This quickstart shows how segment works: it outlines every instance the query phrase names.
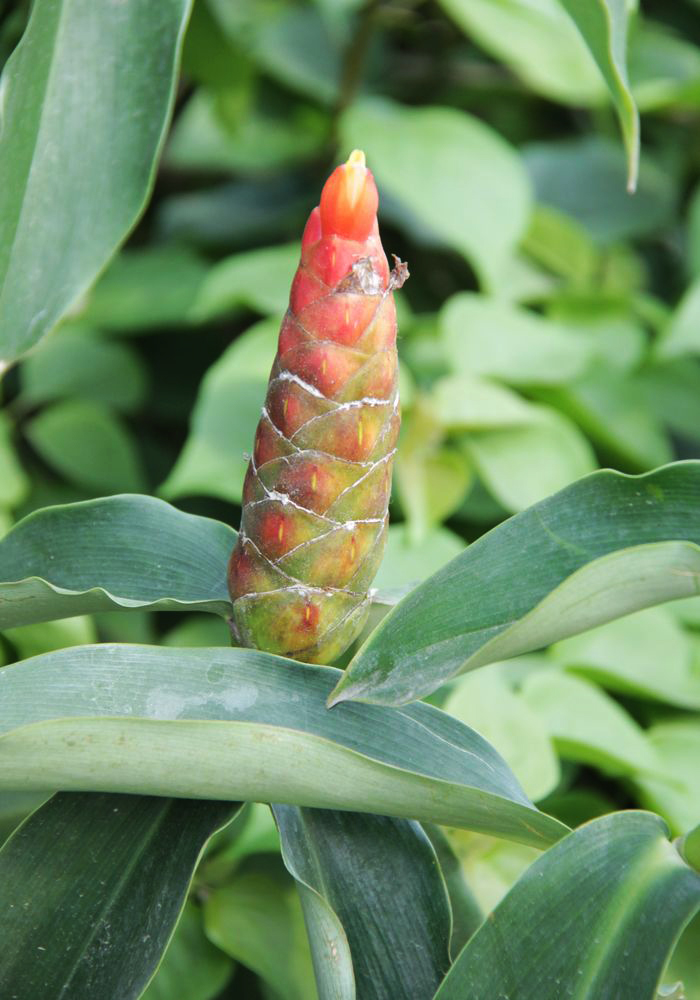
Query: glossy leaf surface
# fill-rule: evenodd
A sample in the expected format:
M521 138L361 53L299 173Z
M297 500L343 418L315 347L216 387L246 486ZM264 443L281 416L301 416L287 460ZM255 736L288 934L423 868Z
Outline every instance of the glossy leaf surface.
M700 875L685 864L668 838L663 820L651 814L633 811L608 815L583 826L535 861L465 946L434 1000L462 1000L466 997L512 996L522 1000L540 1000L544 997L565 996L585 1000L653 1000L666 959L687 921L700 906Z
M230 803L119 795L60 793L39 809L11 837L0 852L0 878L2 900L0 919L3 947L1 978L4 996L55 998L73 996L118 997L125 1000L138 998L154 972L182 909L195 865L208 838L234 815L239 806Z
M208 610L227 616L230 606L226 584L226 565L235 540L235 532L220 522L184 513L152 497L126 495L47 508L27 516L0 543L0 628L101 611L143 608Z
M143 210L172 103L179 51L190 0L165 0L155 6L147 0L136 0L127 4L95 4L88 0L37 0L26 31L3 73L3 126L0 149L0 368L17 358L52 328L87 290Z
M496 527L409 595L393 609L357 654L333 695L331 703L354 698L396 705L422 696L459 671L535 649L646 606L697 593L700 570L700 463L690 462L668 466L645 476L630 477L608 471L596 472Z
M297 881L309 933L320 1000L430 1000L450 964L448 950L451 927L450 905L445 884L430 842L418 823L382 817L275 805L274 814L279 827L285 864Z
M422 703L396 712L373 706L345 706L329 713L324 703L340 672L331 668L311 667L252 650L214 648L182 650L143 646L102 644L49 653L0 670L0 788L72 788L274 802L382 813L470 827L542 846L559 838L567 828L533 808L502 759L480 736L436 709Z

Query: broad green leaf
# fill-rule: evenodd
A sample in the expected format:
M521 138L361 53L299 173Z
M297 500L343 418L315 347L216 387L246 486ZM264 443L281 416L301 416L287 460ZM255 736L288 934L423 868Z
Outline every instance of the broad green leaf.
M85 293L140 215L152 185L153 175L172 104L177 63L190 3L186 0L166 0L155 7L147 0L97 6L89 0L37 0L22 40L5 67L2 80L3 126L0 146L0 368L18 357L50 330Z
M634 810L602 817L578 829L535 861L466 945L436 995L434 1000L461 1000L465 997L513 996L521 1000L542 1000L543 996L566 995L578 1000L640 1000L654 997L667 958L687 921L700 906L700 875L686 866L669 840L661 818ZM504 940L508 942L508 961L503 961Z
M60 793L30 816L0 850L0 880L3 902L0 915L3 950L2 983L5 997L118 997L127 1000L139 998L157 966L183 906L195 866L209 837L238 811L237 804L136 796Z
M522 696L529 707L541 720L549 732L559 753L566 758L597 767L608 773L617 775L660 774L662 766L641 728L624 709L595 685L584 680L555 671L539 672L526 679L522 689Z
M675 833L684 834L700 822L700 771L697 764L700 759L700 716L693 716L656 724L648 730L648 738L667 771L667 778L637 777L636 782L643 802L664 816Z
M512 148L498 135L477 119L451 108L407 108L381 99L358 101L341 117L342 144L349 149L357 147L365 149L368 164L375 174L381 191L389 193L413 215L428 232L466 256L487 286L494 284L525 228L530 207L530 190L519 159Z
M577 106L602 103L605 89L595 62L577 30L557 0L440 0L442 6L471 39L511 68L535 91L547 97Z
M146 371L138 356L128 346L101 338L92 331L76 326L66 326L59 329L26 358L20 370L21 386L20 400L25 405L33 406L64 398L76 397L92 401L127 412L138 408L144 400L147 390Z
M287 307L291 285L300 257L300 245L294 244L268 247L234 255L219 262L212 268L200 289L192 309L192 316L197 322L206 321L241 307L247 307L265 314L282 315Z
M28 478L21 465L13 445L13 439L12 426L6 414L0 411L0 508L17 506L27 495L30 485Z
M591 344L573 330L562 328L558 324L522 308L472 293L461 293L450 298L440 312L440 324L452 370L472 376L494 378L515 386L557 384L570 381L583 373L592 360Z
M422 703L400 711L368 706L346 706L329 713L324 702L341 673L331 668L307 666L262 652L239 649L186 649L104 644L51 653L0 669L0 729L4 732L0 757L0 789L59 787L274 802L386 814L464 826L542 846L557 839L566 828L533 808L502 759L480 736L438 710Z
M257 324L236 340L206 374L201 384L192 417L190 433L183 449L161 489L162 494L169 499L192 495L207 495L240 503L247 462L246 455L252 451L256 428L265 398L268 375L274 358L278 333L277 320L266 320Z
M691 284L678 305L662 338L659 342L658 349L659 356L666 359L689 354L700 353L700 279Z
M662 424L662 418L650 410L640 389L627 373L616 371L608 365L599 365L586 376L545 396L548 401L574 419L594 442L628 466L641 471L672 461L673 449Z
M308 931L320 1000L431 1000L449 966L451 915L447 889L430 841L418 823L379 816L275 806L273 810L279 827L285 864L297 882Z
M143 1000L172 1000L179 996L192 1000L213 1000L221 991L232 974L233 962L205 937L200 909L192 902L187 902L183 910L172 938L162 959L157 972L143 996Z
M635 697L650 698L688 709L700 709L700 673L693 663L693 649L689 638L672 613L673 605L668 608L651 608L606 624L580 635L563 640L552 648L556 660L570 670L615 691Z
M431 387L430 408L436 419L447 429L485 430L530 424L534 418L532 408L523 398L510 390L487 380L473 378L466 373L442 377Z
M700 358L693 358L684 354L674 359L648 366L639 373L636 381L638 390L648 411L666 426L677 434L694 441L700 440Z
M288 1000L316 1000L313 969L300 901L293 882L287 875L277 855L249 858L229 879L226 885L211 892L204 905L204 917L207 936L218 948L259 975L272 989L274 996Z
M532 650L647 606L697 593L700 568L700 462L675 464L638 478L604 470L588 477L500 525L473 543L466 551L403 599L387 616L357 654L331 698L331 704L353 698L395 705L420 697L460 671Z
M627 187L630 192L635 191L639 162L639 116L630 87L627 74L626 57L628 22L628 0L559 0L578 28L605 80L617 111L627 156Z
M478 671L459 679L454 685L442 707L447 712L481 734L504 758L532 800L542 799L556 787L560 777L558 760L547 729L541 718L519 694L514 693L502 675L491 665L490 669Z
M191 250L177 246L151 246L143 249L129 249L118 255L98 282L90 296L82 319L104 329L128 332L165 328L179 327L187 322L190 310L202 283L208 272L207 264Z
M626 191L626 166L623 151L612 141L590 134L579 138L531 143L524 147L524 159L533 183L538 201L574 218L588 231L597 243L607 245L632 237L648 236L672 221L675 202L675 190L670 175L648 158L642 159L636 193L632 198Z
M597 463L590 445L575 425L564 416L549 408L531 406L530 411L530 422L526 425L474 432L463 436L462 441L483 483L504 508L511 511L521 511L594 470Z
M86 489L100 493L139 492L144 488L144 474L134 440L117 416L101 403L75 399L67 399L53 404L43 410L25 426L25 433L34 448L48 465L71 482Z
M427 534L423 540L417 543L413 543L404 524L390 525L384 556L373 585L380 591L396 589L421 581L435 572L465 549L464 540L447 528L437 528Z
M103 611L145 608L163 610L207 610L227 617L231 610L226 583L226 565L237 536L233 530L217 521L180 512L165 502L146 496L120 496L53 507L35 512L16 525L0 544L0 628Z

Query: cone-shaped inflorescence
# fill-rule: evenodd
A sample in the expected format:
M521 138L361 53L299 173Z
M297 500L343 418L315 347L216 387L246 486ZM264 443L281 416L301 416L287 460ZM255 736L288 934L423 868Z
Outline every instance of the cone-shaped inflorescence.
M397 261L391 274L380 243L376 215L379 196L362 152L356 151L329 178L304 230L300 265L295 276L244 487L241 531L230 562L229 583L234 612L234 630L240 643L310 662L330 663L342 653L362 629L369 609L368 591L381 559L386 535L392 463L399 426L397 383L396 320L392 292L407 276L406 266Z

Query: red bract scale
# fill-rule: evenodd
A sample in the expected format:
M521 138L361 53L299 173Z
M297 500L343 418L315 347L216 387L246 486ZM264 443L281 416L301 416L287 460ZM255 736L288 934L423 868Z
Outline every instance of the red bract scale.
M356 151L331 174L304 230L300 265L295 276L244 487L241 530L228 568L235 636L242 644L314 663L332 663L360 633L369 612L369 588L381 560L386 536L392 464L399 427L395 310L392 293L408 276L406 265L398 261L391 273L379 239L377 217L378 193L362 152Z

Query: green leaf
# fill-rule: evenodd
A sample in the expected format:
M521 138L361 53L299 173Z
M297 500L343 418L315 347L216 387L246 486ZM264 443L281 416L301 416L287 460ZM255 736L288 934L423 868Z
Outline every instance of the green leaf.
M666 770L666 778L639 776L636 780L642 802L663 815L675 833L683 834L700 823L700 772L697 765L700 755L700 716L693 716L656 724L648 730L648 737Z
M0 508L17 506L27 495L30 485L29 481L20 463L13 445L13 432L11 423L6 414L0 411Z
M0 628L105 611L144 608L163 610L207 610L227 617L231 610L226 583L227 562L236 539L235 531L216 521L180 512L163 501L143 496L121 496L53 507L33 513L16 525L0 543Z
M152 185L154 169L171 109L179 52L190 5L188 0L169 0L154 7L148 0L96 6L88 0L37 0L23 38L6 65L3 75L3 128L0 147L0 369L19 356L51 329L88 289L142 211Z
M614 142L591 134L579 138L531 143L524 147L524 160L532 179L538 201L570 216L579 222L599 244L607 245L632 237L648 236L672 221L675 205L675 187L669 174L647 157L642 159L636 193L633 198L625 191L627 171L624 154Z
M528 796L535 800L543 798L555 788L560 778L558 759L547 729L540 717L520 695L513 692L494 664L489 669L476 672L462 678L452 687L443 707L445 711L476 730L501 753L522 785Z
M586 376L545 396L548 401L574 419L591 439L624 463L640 471L671 461L673 454L672 446L662 426L662 418L655 415L646 402L642 392L627 373L616 371L608 365L599 365Z
M103 329L117 331L132 332L163 328L181 327L188 319L188 315L200 287L208 272L207 264L189 249L176 246L152 246L142 249L130 249L119 254L98 282L90 296L81 319Z
M499 503L509 511L521 511L594 470L597 464L591 446L575 425L564 416L549 408L531 406L530 411L531 420L528 425L475 432L463 436L462 440L473 463L485 485Z
M134 440L120 420L101 403L70 399L55 403L45 409L25 426L25 435L47 464L71 482L90 490L103 493L138 492L144 488L144 474Z
M247 860L228 881L226 885L211 892L204 905L204 917L207 936L221 950L259 975L273 989L273 996L291 1000L315 1000L314 976L300 901L293 882L286 874L278 856L269 855Z
M556 0L498 0L440 0L442 6L466 33L488 52L507 64L530 88L547 97L577 106L601 103L605 92L604 85L594 61L581 36Z
M0 789L63 787L184 796L203 796L366 811L466 826L541 846L557 839L566 828L533 808L502 759L481 737L440 711L422 703L400 711L368 706L346 706L329 713L324 702L341 673L331 668L312 667L253 650L212 648L183 650L144 646L103 644L51 653L0 669L0 730L4 731L0 761Z
M446 342L447 355L453 370L471 376L487 376L516 386L557 384L570 381L584 372L593 357L590 343L575 330L563 328L556 323L525 309L472 293L461 293L450 298L439 314L441 330Z
M257 425L265 397L268 377L275 354L279 326L277 320L266 320L255 325L238 338L209 370L202 381L192 416L190 433L183 449L160 491L169 499L202 494L240 503L247 462L245 457L252 449Z
M192 309L192 318L199 322L206 321L241 307L246 307L265 314L283 315L289 300L289 292L300 257L300 244L294 244L267 247L233 255L217 263L210 271L200 290Z
M700 279L690 285L673 314L670 322L658 344L658 353L661 358L668 359L694 353L700 353Z
M534 863L465 946L434 1000L461 1000L465 997L517 996L518 1000L542 1000L543 996L567 995L577 1000L638 1000L654 996L666 959L687 921L700 906L700 876L684 864L668 839L663 820L650 814L632 811L602 817L573 832ZM508 942L508 961L503 961L504 940Z
M389 613L355 657L331 699L331 703L354 698L396 705L428 693L457 672L535 649L652 604L697 593L700 568L700 462L678 463L637 478L602 470L494 528L410 594Z
M526 226L530 207L530 190L519 159L512 148L496 133L477 119L450 108L408 108L383 100L363 100L352 106L341 118L342 142L346 148L360 147L366 151L368 164L376 175L380 189L398 200L428 233L464 254L477 270L483 283L489 286L495 283ZM404 213L396 217L405 223Z
M3 906L0 912L0 930L3 942L3 989L7 997L117 996L122 1000L137 1000L153 974L179 916L195 866L209 837L238 810L237 804L116 795L59 793L30 817L6 843L0 852L0 881L3 887Z
M605 80L616 108L620 124L627 156L627 187L630 192L635 191L639 162L639 116L627 77L626 56L628 21L628 6L626 0L559 0L578 28Z
M626 711L596 686L584 680L555 671L544 671L527 678L522 689L522 696L532 711L538 715L549 731L557 749L562 757L597 767L608 773L618 775L657 774L663 769L646 737L645 733Z
M448 947L451 933L451 912L446 886L430 841L418 823L380 816L276 806L272 808L279 827L285 864L297 882L308 930L320 1000L426 1000L431 1000L449 965Z
M633 696L657 700L684 708L700 709L700 676L693 663L693 651L688 635L676 620L671 608L650 608L557 643L552 651L556 660L568 669L614 691Z
M190 1000L213 1000L221 991L231 976L233 963L222 951L212 945L205 936L200 911L193 902L186 902L173 936L162 959L157 972L143 996L143 1000L171 1000L179 995Z
M438 421L447 429L488 430L503 427L518 426L531 423L533 418L532 408L522 397L504 387L486 380L473 378L466 373L440 378L432 387L430 399L430 409Z
M111 342L84 328L66 326L59 329L26 358L20 369L21 387L21 404L32 406L65 398L76 397L128 412L139 407L146 397L147 379L145 368L137 354L124 344Z

